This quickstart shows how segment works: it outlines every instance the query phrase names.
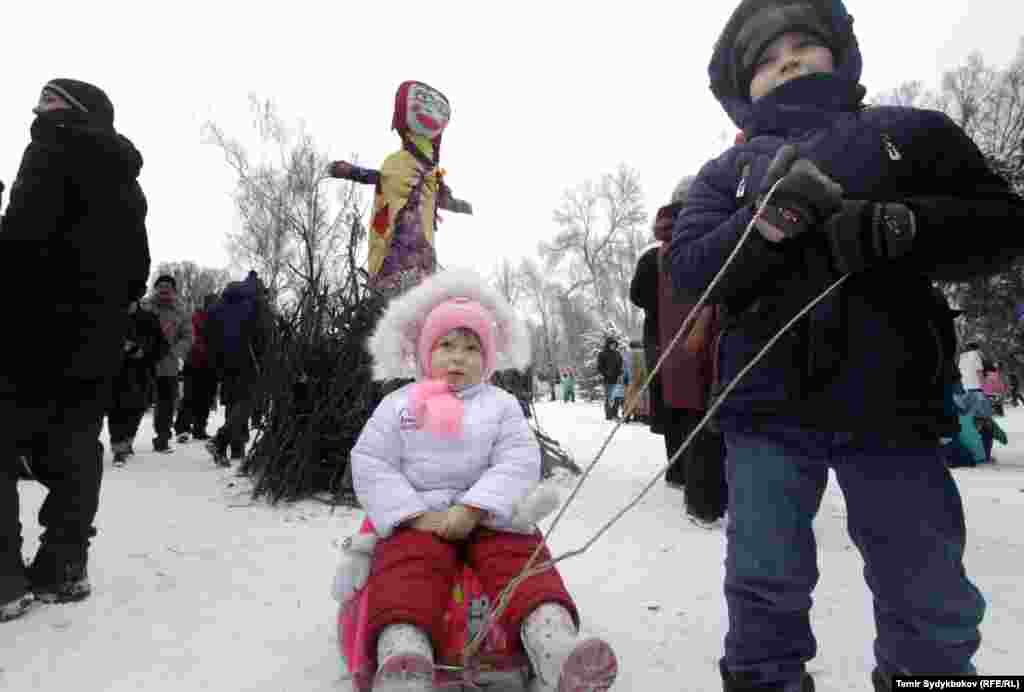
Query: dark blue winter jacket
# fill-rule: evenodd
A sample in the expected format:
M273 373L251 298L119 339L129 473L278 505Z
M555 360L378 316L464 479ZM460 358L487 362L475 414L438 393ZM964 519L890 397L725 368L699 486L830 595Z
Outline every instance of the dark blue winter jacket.
M709 69L714 93L748 140L704 165L675 226L671 248L673 280L678 291L692 299L701 294L721 269L751 220L764 172L781 144L790 142L844 188L844 198L905 203L916 215L917 233L910 254L856 274L783 337L745 377L718 411L722 430L753 429L769 420L839 432L876 431L930 437L957 426L943 406L955 349L950 313L932 286L931 279L960 280L999 271L1024 252L1024 204L988 166L974 143L943 113L900 107L862 107L863 88L859 86L861 59L849 16L839 0L815 0L841 37L836 74L803 76L779 87L754 104L736 92L731 73L733 18L717 44ZM715 349L719 384L729 382L791 317L841 275L834 268L824 235L812 231L795 240L771 244L754 229L710 298L725 306L729 317Z
M263 288L256 278L248 278L244 281L230 283L224 290L220 301L210 308L207 321L207 341L211 366L218 374L248 374L256 371L269 337L266 303L262 295Z

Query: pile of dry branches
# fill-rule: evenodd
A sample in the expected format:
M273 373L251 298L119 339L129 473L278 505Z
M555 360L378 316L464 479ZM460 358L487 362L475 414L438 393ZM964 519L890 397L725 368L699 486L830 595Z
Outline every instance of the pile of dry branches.
M366 288L360 272L341 290L304 295L292 313L279 317L274 342L262 371L260 431L240 471L253 479L255 497L266 497L273 503L315 497L333 503L356 504L349 469L349 455L363 427L383 396L406 383L398 380L383 385L372 380L371 359L364 346L385 306L385 300ZM543 454L544 476L558 466L578 474L581 470L555 440L537 431ZM494 381L517 395L532 418L532 396L523 387L524 378L502 373Z

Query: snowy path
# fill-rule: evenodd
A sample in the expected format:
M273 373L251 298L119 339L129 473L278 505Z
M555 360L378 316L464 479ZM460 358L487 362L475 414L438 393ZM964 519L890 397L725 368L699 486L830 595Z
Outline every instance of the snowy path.
M123 690L314 691L348 692L337 653L329 585L336 563L335 543L356 528L359 512L308 502L273 509L249 503L242 480L214 467L199 443L188 444L169 456L149 452L149 417L136 443L141 453L123 469L107 469L91 567L94 595L81 604L39 607L20 620L0 626L0 690L118 692ZM726 623L720 589L724 536L693 527L682 516L682 495L661 484L586 554L563 563L563 573L585 616L584 630L608 637L620 657L619 690L720 690L716 667ZM1024 617L1024 597L1015 594L1024 562L1021 516L1024 511L1024 411L1012 410L1004 421L1012 446L997 449L1000 466L956 471L967 504L969 531L968 570L990 600L978 668L987 673L1020 673L1019 657L1011 654ZM870 598L861 578L861 561L846 535L842 497L831 483L817 523L822 577L816 595L814 619L821 651L811 667L821 690L865 690L872 662ZM615 511L631 499L654 474L664 458L662 438L650 435L644 426L624 426L553 538L555 553L578 547ZM597 404L544 404L539 409L540 424L570 449L582 466L588 463L609 429ZM38 485L23 483L21 511L29 556L36 549L36 513L44 495Z

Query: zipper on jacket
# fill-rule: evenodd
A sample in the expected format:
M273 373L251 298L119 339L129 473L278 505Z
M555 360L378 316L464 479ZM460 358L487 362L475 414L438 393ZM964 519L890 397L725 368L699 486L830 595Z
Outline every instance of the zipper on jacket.
M736 192L736 199L743 199L745 195L747 183L751 170L751 164L747 163L743 167L740 180Z
M898 161L902 159L902 154L892 141L888 134L882 132L881 138L890 160L894 161Z

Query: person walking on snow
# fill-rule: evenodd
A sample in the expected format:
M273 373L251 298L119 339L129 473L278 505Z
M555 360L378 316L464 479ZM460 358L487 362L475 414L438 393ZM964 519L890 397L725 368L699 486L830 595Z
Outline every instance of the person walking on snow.
M217 300L215 293L204 297L203 305L192 314L193 343L183 370L184 390L174 427L179 442L186 442L191 438L203 441L210 439L207 431L208 419L216 397L217 378L210 364L205 329L209 310Z
M618 418L613 406L613 395L614 389L623 373L623 358L619 352L617 343L614 337L610 336L606 338L604 346L597 359L597 371L601 375L604 387L604 404L606 421Z
M31 334L0 339L0 527L0 622L23 615L35 600L59 603L84 599L92 592L87 567L90 540L97 534L93 524L99 506L103 451L99 437L129 325L128 306L144 293L151 262L145 222L147 203L138 181L143 159L131 142L114 129L114 107L103 90L85 82L64 78L51 80L42 89L31 127L31 140L24 153L0 230L0 294L10 298L5 308L8 325L32 325ZM48 491L38 517L44 530L32 564L26 569L23 559L18 488L19 451L30 455L33 475ZM25 278L33 277L35 290L26 291Z
M124 345L122 366L115 380L112 401L107 416L114 466L122 466L134 453L134 440L142 419L152 400L157 364L167 355L169 348L158 318L151 311L138 309L138 301L133 301L130 310L130 326Z
M259 379L262 361L273 331L273 318L270 312L264 287L255 271L250 271L244 281L231 283L224 289L221 301L211 308L208 317L206 335L210 364L221 387L221 397L226 409L225 422L207 446L219 466L229 466L228 451L233 459L243 459L249 438L249 426L257 405Z
M958 365L964 394L961 403L969 424L973 424L981 438L985 454L984 461L989 462L994 441L994 434L992 419L995 413L992 403L984 391L986 364L978 343L973 341L965 344L964 349L959 358Z
M904 107L865 107L860 79L862 61L852 22L841 0L744 0L734 11L715 46L709 68L712 90L746 138L702 168L672 234L672 274L678 292L699 297L725 265L767 194L767 208L710 295L711 302L726 306L717 355L720 385L731 381L790 319L843 275L849 278L777 342L735 388L718 409L717 423L726 436L729 503L725 589L730 622L720 669L725 691L813 691L806 664L817 652L808 614L818 571L813 525L832 467L846 500L849 533L864 558L866 581L874 596L876 626L874 688L889 691L893 675L972 675L986 602L964 569L965 521L960 494L939 453L939 438L959 429L947 398L955 371L955 333L948 305L933 291L932 280L962 281L999 272L1024 254L1024 203L993 170L970 138L943 113ZM949 240L962 228L974 228L969 246Z
M712 347L718 327L718 310L713 306L705 306L684 340L669 352L651 386L652 409L655 413L651 432L664 435L667 459L672 459L707 411L714 370ZM680 300L672 289L668 254L673 226L686 201L695 176L686 176L676 185L669 203L658 210L653 229L657 243L640 256L631 285L631 300L645 311L644 336L648 362L652 368L667 349L695 303ZM705 426L686 449L666 471L665 482L670 487L684 490L684 500L688 517L698 525L709 528L725 516L727 492L724 465L725 445L721 435Z
M157 364L156 381L156 404L154 416L154 430L156 435L152 442L154 450L160 452L172 452L169 444L178 396L180 367L192 347L193 340L192 321L178 301L176 281L172 275L160 275L153 284L153 294L143 301L142 307L157 316L169 348L166 356Z
M510 580L519 574L543 537L534 528L525 534L513 522L514 509L540 481L540 448L515 397L486 382L496 368L526 368L530 358L529 334L511 307L481 276L469 271L445 271L430 278L390 303L369 343L376 380L414 376L419 380L384 397L361 433L351 454L354 489L380 539L374 548L372 568L367 584L368 656L379 664L373 691L429 692L433 690L433 650L443 635L444 616L461 559L474 569L492 603ZM616 677L617 663L610 646L602 640L578 637L579 614L555 567L520 583L498 623L514 643L521 640L543 690L608 690ZM539 560L551 559L545 548Z
M563 403L575 402L575 393L576 383L574 370L571 368L567 368L564 372L561 383L562 387Z

